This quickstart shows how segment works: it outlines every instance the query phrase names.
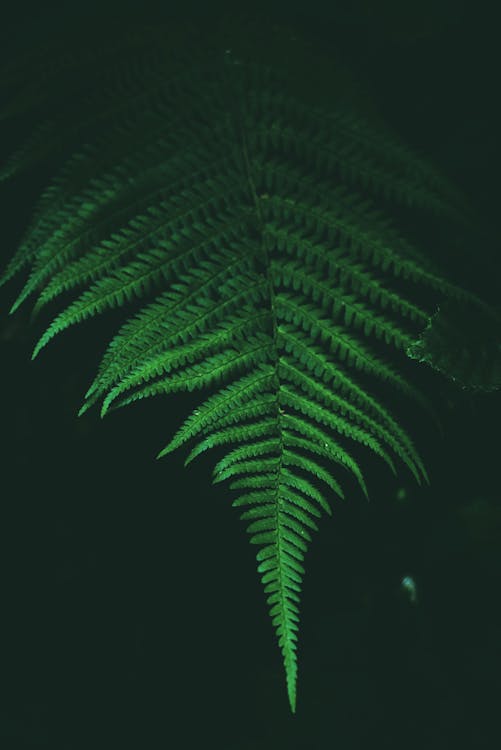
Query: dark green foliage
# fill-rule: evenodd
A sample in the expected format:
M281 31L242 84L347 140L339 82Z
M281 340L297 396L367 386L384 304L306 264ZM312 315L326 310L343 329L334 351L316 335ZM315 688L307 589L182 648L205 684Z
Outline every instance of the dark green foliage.
M202 31L149 28L127 34L98 53L86 48L69 52L62 63L38 64L37 82L30 76L31 62L4 71L0 81L8 101L1 114L5 126L22 124L29 135L2 167L0 177L7 181L36 166L49 178L20 246L3 274L3 283L27 267L29 276L11 311L35 295L35 313L64 298L66 306L55 314L35 348L33 357L57 334L93 316L132 303L137 307L109 343L80 412L101 401L101 414L141 398L197 389L205 394L158 456L195 441L185 463L212 447L226 450L214 468L214 483L227 479L238 494L234 507L250 506L241 514L257 552L258 565L284 661L291 710L296 706L296 648L304 557L322 511L331 514L331 501L344 496L343 481L351 475L367 496L362 461L370 450L395 471L395 459L406 465L418 482L428 478L422 460L387 394L405 395L427 409L427 400L407 377L414 365L406 355L444 298L463 304L474 297L441 276L429 258L397 229L391 217L405 210L454 217L462 211L461 199L432 169L402 146L374 117L368 122L348 105L348 88L330 63L284 31L239 30L228 25Z
M410 357L426 363L436 370L444 374L462 387L482 391L492 391L501 387L501 323L499 314L482 304L457 304L448 299L433 316L418 340L408 347L407 352Z

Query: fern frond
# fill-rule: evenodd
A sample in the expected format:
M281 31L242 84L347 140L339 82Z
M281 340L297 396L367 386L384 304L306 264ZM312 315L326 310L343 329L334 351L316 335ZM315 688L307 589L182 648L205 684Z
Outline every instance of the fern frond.
M271 388L276 379L275 370L271 365L259 364L254 370L229 384L201 404L187 419L168 444L157 456L157 459L176 449L188 440L193 438L201 432L208 430L214 439L216 426L220 421L221 417L234 414L236 410L244 404L256 404L255 398L262 398L262 394L269 387ZM271 391L267 397L274 402L275 397Z
M201 335L192 343L166 350L142 360L142 364L135 368L127 375L123 376L119 384L110 389L103 402L102 413L104 415L113 401L127 390L138 387L154 378L167 374L173 370L182 367L187 363L194 364L196 360L203 361L211 352L220 350L233 343L241 336L249 335L261 328L267 329L270 316L265 312L260 312L241 317L235 317L231 320L223 321L215 331L210 333Z
M87 408L120 380L123 382L125 374L137 369L140 364L170 346L187 341L207 329L210 323L223 320L226 314L241 304L245 309L250 301L258 303L263 294L264 282L242 272L235 278L229 276L233 267L242 264L231 255L227 256L227 264L223 266L213 262L218 258L215 253L211 262L200 261L199 267L190 276L182 275L183 283L173 284L173 291L163 295L151 306L143 309L137 318L128 322L111 343L101 362L100 371L86 394L87 402L83 408ZM215 286L218 281L224 287L224 299L217 302L201 295ZM260 320L261 314L257 314L256 320Z
M68 327L104 311L121 305L125 302L144 295L155 285L173 278L202 257L214 247L215 243L228 241L224 229L220 228L205 235L200 232L199 227L195 224L190 230L186 237L174 233L170 240L158 240L157 247L137 254L139 260L135 260L103 277L94 282L91 287L55 319L41 338L34 350L33 357L57 334ZM239 222L228 222L234 231Z
M311 79L333 86L342 80L327 59L275 29L236 27L228 21L209 31L195 25L181 32L151 27L94 53L91 45L68 52L66 62L47 62L44 51L30 53L39 67L40 82L29 75L30 64L9 67L0 76L5 105L0 113L0 128L19 121L29 133L0 168L0 180L17 178L34 166L51 173L19 246L0 279L1 286L24 268L29 274L10 312L34 295L34 313L42 317L49 306L65 300L40 336L33 358L60 332L110 310L135 306L108 344L79 415L100 401L102 415L141 399L184 391L205 391L203 400L175 431L157 458L191 443L184 465L213 448L220 452L213 471L214 484L228 480L250 537L282 656L291 711L296 709L297 645L305 556L322 511L332 516L331 499L344 498L346 477L368 497L363 457L373 453L395 473L395 457L409 469L418 483L429 480L422 458L400 416L398 396L433 414L433 409L413 377L420 367L411 357L420 357L439 369L449 365L458 376L473 368L475 384L498 383L498 353L492 349L493 372L486 378L457 352L443 359L437 350L461 314L448 303L488 310L476 296L443 276L410 231L400 228L398 206L413 210L423 222L429 213L449 218L465 211L460 194L380 123L348 110L341 94L322 102L311 88Z
M208 387L214 383L218 383L238 370L253 367L263 361L270 360L273 356L273 350L272 345L268 337L255 335L238 349L229 348L222 352L210 356L202 363L185 368L182 373L171 377L164 378L150 385L145 386L134 392L131 396L122 399L118 402L117 407L129 404L139 399L145 398L160 394L183 390L191 390Z

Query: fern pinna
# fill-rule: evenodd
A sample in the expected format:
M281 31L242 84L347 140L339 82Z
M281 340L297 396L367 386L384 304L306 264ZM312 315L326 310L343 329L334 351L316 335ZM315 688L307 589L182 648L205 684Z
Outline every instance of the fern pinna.
M284 31L229 33L223 24L211 33L158 28L126 33L114 47L71 49L60 64L36 56L4 70L1 81L7 103L2 112L3 127L26 134L3 165L1 179L20 179L23 171L36 167L48 179L20 245L2 276L3 284L25 267L30 273L11 311L36 294L35 313L62 299L71 299L50 323L36 345L33 356L64 330L106 310L144 301L111 339L80 412L101 401L101 414L146 397L198 390L205 395L157 456L194 442L185 464L212 447L224 451L214 469L214 482L228 480L257 553L258 569L283 658L290 708L296 710L297 640L305 554L322 512L329 514L349 474L368 495L361 459L371 450L395 472L395 459L406 465L418 482L428 478L420 454L384 396L397 391L427 408L427 402L407 376L417 364L406 358L406 350L426 327L439 299L471 300L471 296L440 276L426 257L392 225L392 215L411 210L452 216L461 212L461 201L436 173L377 124L350 112L344 96L316 96L322 81L337 81L327 62ZM33 65L38 69L36 82L29 75Z

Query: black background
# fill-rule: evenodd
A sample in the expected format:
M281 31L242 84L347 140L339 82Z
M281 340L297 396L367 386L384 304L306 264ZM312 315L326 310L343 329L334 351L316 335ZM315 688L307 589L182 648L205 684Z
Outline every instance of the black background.
M18 279L0 290L1 411L3 419L2 494L0 513L0 737L5 748L186 747L317 749L324 748L492 748L498 746L501 521L499 482L500 393L466 399L437 380L447 413L444 440L419 424L414 431L425 456L432 487L417 489L404 471L398 481L378 470L367 477L372 501L368 504L356 493L323 521L308 553L302 601L297 715L290 715L281 659L256 570L255 556L226 486L210 484L211 454L183 469L183 452L155 462L154 457L197 401L197 395L140 403L100 420L96 409L75 417L112 329L99 318L57 337L32 364L29 355L48 320L29 324L29 303L11 318L7 313L20 285ZM478 233L453 270L492 300L498 293L499 138L497 29L493 13L465 2L357 2L330 4L276 2L267 8L268 18L286 22L337 53L361 78L386 118L405 140L431 159L462 188L478 212ZM123 4L20 3L6 11L1 34L3 60L49 29L63 30L84 16L98 23L119 13L177 19L181 7L130 2ZM31 206L30 185L1 189L2 265L10 258ZM413 606L399 583L405 574L415 577L419 602ZM227 4L182 4L187 14L216 13Z

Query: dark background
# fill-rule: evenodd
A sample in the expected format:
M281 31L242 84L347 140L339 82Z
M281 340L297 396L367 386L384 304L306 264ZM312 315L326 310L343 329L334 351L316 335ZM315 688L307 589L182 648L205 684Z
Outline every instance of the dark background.
M29 303L11 318L6 314L21 285L18 278L0 290L1 411L3 416L2 495L0 510L0 736L4 748L200 747L312 750L335 747L351 750L373 747L418 749L491 748L499 746L501 514L499 483L500 393L468 398L436 379L444 405L446 437L442 440L419 423L413 431L430 470L431 488L417 488L403 471L398 481L378 470L367 477L372 502L368 504L356 493L322 522L306 559L299 652L298 711L290 715L281 660L256 568L255 556L226 485L211 486L212 454L183 469L184 451L155 462L156 454L198 400L196 395L146 401L100 419L96 408L77 419L76 415L110 333L100 317L56 338L37 360L30 362L31 351L44 327L44 320L29 325ZM351 1L337 4L274 2L266 11L270 20L285 21L338 54L359 75L388 121L408 143L425 154L462 188L479 214L474 240L452 270L493 300L498 293L499 138L497 24L485 7L464 2ZM140 4L31 3L12 5L5 14L0 40L3 60L52 28L63 32L84 17L97 23L126 11L134 19ZM31 206L30 184L1 189L2 267L11 255ZM181 15L181 7L151 2L140 6L149 18ZM218 13L224 4L183 3L184 14ZM415 578L418 600L413 606L400 581L406 574Z

